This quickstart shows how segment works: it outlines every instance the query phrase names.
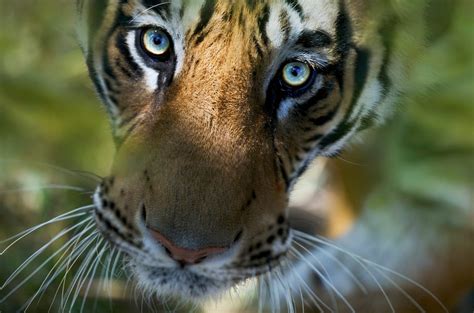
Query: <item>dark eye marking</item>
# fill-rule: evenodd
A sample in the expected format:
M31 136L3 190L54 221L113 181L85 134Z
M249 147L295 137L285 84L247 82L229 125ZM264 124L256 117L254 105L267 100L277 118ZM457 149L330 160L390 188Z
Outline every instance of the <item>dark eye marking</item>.
M300 35L296 42L296 44L308 49L321 48L325 48L331 45L333 41L329 34L321 30L312 31L308 30L304 30Z

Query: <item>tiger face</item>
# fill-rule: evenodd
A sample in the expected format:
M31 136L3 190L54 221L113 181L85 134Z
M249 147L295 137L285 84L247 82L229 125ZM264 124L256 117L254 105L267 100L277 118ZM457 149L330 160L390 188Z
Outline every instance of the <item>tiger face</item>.
M229 1L211 0L188 1L102 0L79 3L85 29L84 50L92 79L109 113L117 146L116 158L110 176L99 186L95 195L95 216L97 225L105 237L128 255L130 266L139 284L149 291L198 299L216 294L250 278L265 274L286 260L292 236L287 209L289 194L293 185L317 156L331 156L337 154L357 131L381 120L393 85L389 68L390 54L378 32L382 26L364 19L364 14L370 15L370 6L363 1L302 0Z

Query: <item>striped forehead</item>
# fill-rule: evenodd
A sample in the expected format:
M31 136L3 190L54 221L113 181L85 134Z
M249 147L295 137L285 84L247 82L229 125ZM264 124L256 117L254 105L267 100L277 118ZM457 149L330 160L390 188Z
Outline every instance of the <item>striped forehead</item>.
M248 30L260 32L268 40L268 44L275 48L281 47L285 43L285 39L294 38L306 30L318 30L333 35L339 9L338 1L330 0L274 0L258 1L236 0L232 1L226 0L175 0L171 1L159 0L131 0L125 5L128 15L132 17L131 23L138 26L145 25L157 25L165 27L178 37L202 31L211 24L217 27L222 27L224 23L235 23Z

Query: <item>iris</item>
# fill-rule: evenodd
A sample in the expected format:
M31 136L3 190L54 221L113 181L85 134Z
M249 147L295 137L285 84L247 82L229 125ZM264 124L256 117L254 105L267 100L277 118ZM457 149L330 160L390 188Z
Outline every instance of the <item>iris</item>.
M310 80L312 71L311 67L307 63L299 62L290 62L283 67L283 72L282 74L284 82L291 87L302 87Z
M142 38L143 46L146 52L153 56L162 56L166 55L169 51L171 47L171 41L168 34L163 31L159 29L149 29L144 32Z

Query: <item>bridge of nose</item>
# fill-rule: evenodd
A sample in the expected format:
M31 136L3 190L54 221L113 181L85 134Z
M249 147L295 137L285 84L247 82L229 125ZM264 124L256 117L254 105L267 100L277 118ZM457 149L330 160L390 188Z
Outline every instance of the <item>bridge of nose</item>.
M185 209L173 211L163 210L157 210L153 213L147 213L147 218L146 223L149 229L155 230L154 237L160 241L165 243L172 247L178 247L183 250L176 249L177 253L186 253L190 251L201 251L204 249L217 247L221 248L230 246L236 236L241 229L241 217L236 214L235 210L228 209L229 214L225 214L225 207L221 213L217 212L213 215L201 210L188 207L187 213ZM159 234L157 238L157 231Z

